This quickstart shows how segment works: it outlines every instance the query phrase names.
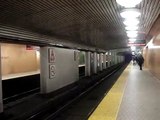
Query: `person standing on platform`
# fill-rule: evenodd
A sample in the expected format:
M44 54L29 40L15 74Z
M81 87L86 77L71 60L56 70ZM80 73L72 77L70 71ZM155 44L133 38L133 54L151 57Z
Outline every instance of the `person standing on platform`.
M133 58L132 59L133 65L136 65L136 59L135 55L131 57Z
M136 61L140 68L140 70L142 70L142 66L144 62L144 59L142 55L141 54L137 54L139 55L136 55Z

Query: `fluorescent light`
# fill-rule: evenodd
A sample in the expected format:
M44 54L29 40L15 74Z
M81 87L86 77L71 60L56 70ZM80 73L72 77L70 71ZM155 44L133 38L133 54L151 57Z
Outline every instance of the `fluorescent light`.
M62 47L64 45L60 44L56 44L56 46L58 46Z
M122 6L129 8L130 7L134 7L142 1L143 0L116 0L117 3Z
M130 31L131 30L137 30L139 28L136 26L127 26L129 27L125 27L125 29Z
M138 31L126 31L128 35L129 34L137 34Z
M124 24L127 26L137 26L139 23L140 22L136 19L128 19L124 21Z
M127 33L127 35L129 38L133 38L137 37L137 33Z
M120 13L120 14L122 17L127 19L128 17L130 19L139 17L141 14L137 9L126 9L126 10Z
M134 38L128 40L131 42L137 41L135 40L137 39L132 39Z

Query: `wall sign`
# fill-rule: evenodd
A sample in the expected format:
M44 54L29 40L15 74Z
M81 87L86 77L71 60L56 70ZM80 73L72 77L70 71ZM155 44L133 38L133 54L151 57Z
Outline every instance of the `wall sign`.
M55 76L56 72L55 65L49 65L49 79L53 79Z
M39 51L40 49L41 48L37 46L27 45L26 46L26 50L35 50Z
M48 60L49 63L54 63L55 61L55 54L54 49L50 48L49 50L48 48L48 58L49 62Z

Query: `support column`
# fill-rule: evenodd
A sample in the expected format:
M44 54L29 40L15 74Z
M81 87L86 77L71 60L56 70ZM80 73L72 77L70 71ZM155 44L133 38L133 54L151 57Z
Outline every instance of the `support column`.
M117 56L117 63L120 63L120 56Z
M113 51L110 51L111 56L110 54L111 62L110 64L112 67L113 63Z
M117 51L116 49L115 54L115 64L119 63L116 61L118 61L117 58L118 60Z
M122 56L119 56L119 63L123 62L122 61Z
M47 47L40 47L40 93L45 94L43 93L48 93L47 88L48 84L47 86L47 82L49 78L49 70L48 72L49 67L47 66L49 66L49 62L48 57L49 57L48 52L49 48Z
M40 70L41 88L41 93L44 94L54 92L54 91L64 87L65 86L69 85L78 81L79 77L78 68L78 62L79 64L78 57L78 51L73 50L69 49L60 48L52 47L41 47L40 50L41 53L40 58L41 65Z
M113 65L115 65L115 51L113 51Z
M93 61L94 59L93 63L94 61L94 66L93 71L96 75L97 71L97 53L95 51L93 54Z
M102 71L103 70L102 65L102 59L103 61L102 57L102 53L100 53L99 56L99 63L100 71Z
M103 57L103 69L106 69L106 54L104 52Z
M124 62L124 56L121 56L121 62Z
M111 65L111 53L112 52L108 51L108 67L112 66Z
M2 92L2 78L1 65L1 58L0 61L0 113L4 112L3 111L3 105ZM1 44L0 46L0 57L1 55Z
M85 52L85 76L90 76L91 74L91 52Z

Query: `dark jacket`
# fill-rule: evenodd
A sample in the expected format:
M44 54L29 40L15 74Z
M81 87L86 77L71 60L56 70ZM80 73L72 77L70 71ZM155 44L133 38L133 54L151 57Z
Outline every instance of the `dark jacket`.
M139 53L136 57L136 62L139 64L143 64L144 63L144 59L142 55L140 54Z

